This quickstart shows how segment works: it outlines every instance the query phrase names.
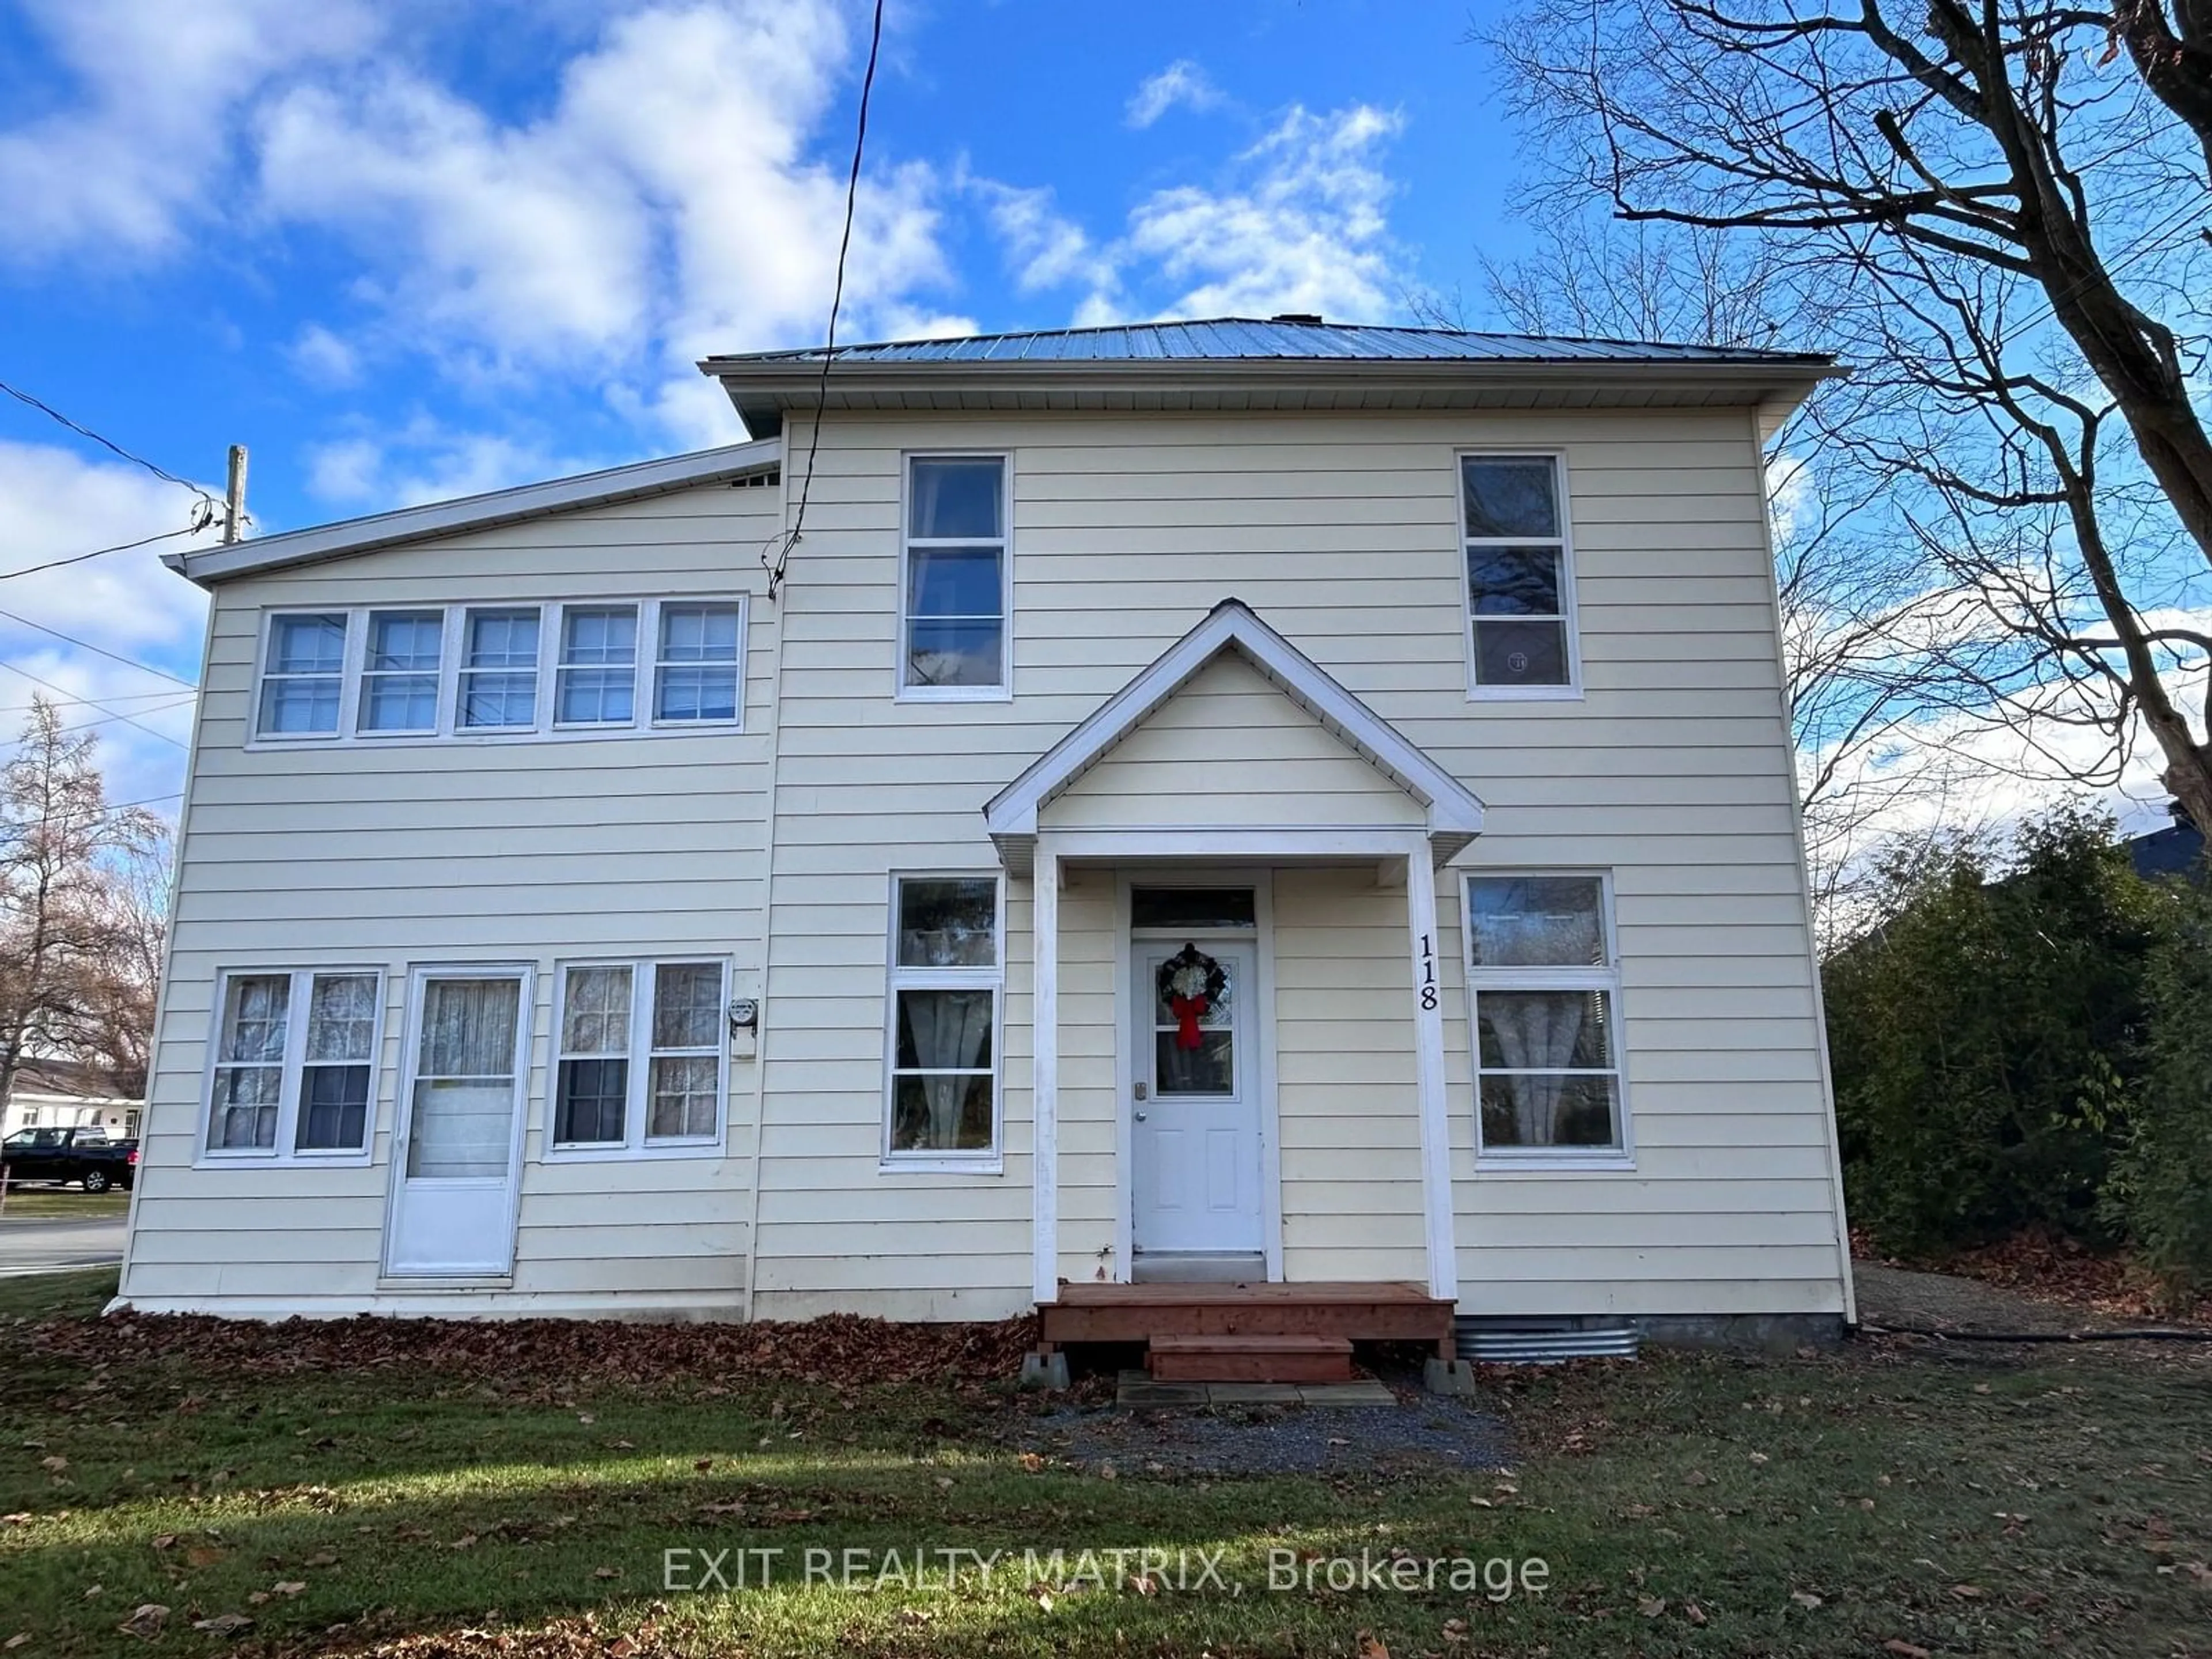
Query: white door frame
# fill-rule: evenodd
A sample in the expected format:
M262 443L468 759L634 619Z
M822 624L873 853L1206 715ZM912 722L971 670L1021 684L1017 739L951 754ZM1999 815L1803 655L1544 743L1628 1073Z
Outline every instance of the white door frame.
M531 1065L536 1030L536 970L532 963L434 963L410 964L402 1052L397 1078L386 1217L380 1264L381 1276L423 1282L478 1283L489 1279L504 1281L512 1277L516 1247L522 1155L529 1117ZM417 1268L394 1272L392 1250L399 1220L420 1054L424 982L432 978L488 978L520 979L515 1054L516 1097L506 1181L505 1266L493 1268L473 1265L447 1271Z
M1199 867L1177 865L1154 870L1123 866L1116 871L1115 985L1115 1198L1113 1279L1129 1283L1133 1278L1133 1053L1135 1009L1133 988L1132 890L1134 886L1250 887L1255 894L1255 930L1183 930L1190 939L1249 942L1255 945L1255 964L1252 1014L1259 1147L1261 1244L1267 1280L1279 1283L1283 1274L1279 1120L1276 1093L1276 1042L1273 872L1266 866Z
M1149 866L1165 860L1249 861L1252 864L1405 860L1407 870L1407 945L1415 988L1432 968L1437 937L1436 880L1429 836L1418 830L1291 829L1254 830L1042 831L1036 836L1032 863L1032 1291L1037 1304L1054 1301L1059 1280L1058 1102L1059 1097L1059 892L1069 860ZM1441 997L1424 1006L1417 991L1413 1013L1416 1094L1422 1164L1424 1219L1431 1296L1456 1301L1457 1278ZM1128 998L1126 888L1118 905L1116 997ZM1117 1273L1126 1273L1127 1200L1125 1188L1117 1223ZM1125 1064L1117 1066L1118 1119L1126 1120L1131 1082ZM1117 1160L1126 1172L1129 1151L1125 1126L1117 1134ZM1116 1024L1126 1032L1128 1011L1121 1008ZM1273 1004L1272 967L1268 968L1267 1002ZM1279 1198L1279 1166L1271 1184Z

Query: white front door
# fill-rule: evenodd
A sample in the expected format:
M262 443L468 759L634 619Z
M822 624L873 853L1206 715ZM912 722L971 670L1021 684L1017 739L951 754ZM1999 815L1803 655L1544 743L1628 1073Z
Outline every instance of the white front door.
M393 1188L387 1225L385 1271L394 1276L500 1276L512 1272L525 1079L527 1071L531 978L525 970L432 970L418 973L410 987L410 1051L404 1068L394 1146Z
M1209 1253L1260 1254L1264 1249L1261 1134L1261 1095L1255 1030L1255 950L1249 943L1205 943L1190 947L1219 965L1224 988L1188 1024L1160 994L1160 969L1183 945L1139 941L1133 950L1132 1243L1136 1254Z

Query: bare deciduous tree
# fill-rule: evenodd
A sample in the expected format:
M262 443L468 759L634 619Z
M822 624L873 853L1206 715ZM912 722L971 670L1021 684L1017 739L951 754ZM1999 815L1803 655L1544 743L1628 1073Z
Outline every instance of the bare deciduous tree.
M163 835L158 820L140 808L109 809L94 757L95 738L67 733L53 703L35 700L17 752L0 771L0 1110L4 1109L25 1060L50 1055L92 1062L133 1091L143 1082L163 908L156 859Z
M1556 167L1545 191L1602 202L1626 222L1740 234L1798 344L1813 338L1841 349L1860 371L1848 390L1816 401L1808 417L1818 446L1887 484L1882 509L1959 606L1935 652L1942 702L1960 720L2002 723L2072 779L2110 781L2139 730L2157 744L2166 784L2200 823L2212 823L2212 692L2197 690L2212 632L2190 613L2212 590L2212 444L2191 394L2212 204L2212 9L2201 0L2115 0L2103 6L1932 0L1893 17L1875 0L1532 0L1487 37L1506 67L1516 104ZM2102 739L2094 753L2066 738L2085 731Z
M1782 428L1769 445L1766 481L1776 558L1785 690L1790 705L1813 902L1825 936L1850 931L1859 890L1874 875L1870 854L1910 821L1937 822L1972 764L1948 750L1930 723L1952 704L1960 665L1982 666L2003 652L2003 640L1982 627L1974 602L1935 581L1915 541L1883 511L1890 477L1819 438L1845 386L1828 386ZM1786 268L1771 245L1705 228L1596 219L1571 202L1529 212L1533 250L1510 261L1484 259L1485 310L1499 323L1527 333L1763 346L1784 335L1794 301ZM1412 295L1413 310L1440 325L1468 326L1465 301Z

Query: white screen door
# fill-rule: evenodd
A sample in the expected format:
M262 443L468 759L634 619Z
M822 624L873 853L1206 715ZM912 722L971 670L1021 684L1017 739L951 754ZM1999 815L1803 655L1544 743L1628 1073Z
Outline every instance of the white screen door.
M512 1271L523 1079L526 1069L527 974L509 971L422 974L414 982L412 1043L395 1156L394 1188L386 1240L386 1271L395 1275L501 1275Z
M1197 1018L1199 1046L1188 1048L1182 1023L1158 992L1161 965L1183 948L1179 945L1139 942L1133 951L1133 1077L1139 1096L1132 1103L1132 1243L1138 1254L1259 1253L1263 1250L1260 1098L1252 998L1256 981L1255 947L1246 943L1203 944L1195 948L1221 965L1225 993Z

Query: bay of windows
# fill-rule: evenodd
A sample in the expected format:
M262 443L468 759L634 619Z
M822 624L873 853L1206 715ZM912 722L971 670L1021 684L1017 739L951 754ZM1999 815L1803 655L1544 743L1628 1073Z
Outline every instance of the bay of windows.
M263 741L418 739L741 727L744 602L728 599L450 606L272 613L268 619L256 698L255 736Z

